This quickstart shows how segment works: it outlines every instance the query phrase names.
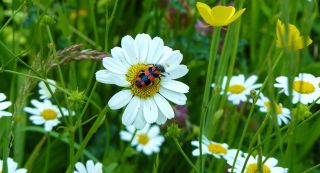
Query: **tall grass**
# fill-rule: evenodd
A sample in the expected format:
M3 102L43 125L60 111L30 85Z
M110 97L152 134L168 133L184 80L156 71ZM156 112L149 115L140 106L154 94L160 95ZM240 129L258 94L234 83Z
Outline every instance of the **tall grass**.
M73 172L75 163L79 161L84 163L88 159L103 163L105 172L226 172L229 167L223 159L218 160L207 155L195 157L190 154L194 148L189 144L191 140L202 140L202 134L215 141L228 144L230 148L236 148L248 153L278 158L280 166L288 168L290 173L320 173L320 140L320 131L319 104L311 104L306 107L291 103L291 96L285 96L273 85L277 76L288 76L290 82L300 71L320 77L319 48L320 22L318 5L319 1L315 0L292 1L288 0L242 0L233 2L236 9L247 8L241 18L227 27L217 27L207 34L203 34L196 30L195 26L200 17L193 0L125 1L112 0L86 1L29 1L7 0L0 3L0 92L5 93L13 104L9 109L13 116L0 118L0 155L3 161L11 157L22 167L28 168L28 172ZM105 85L95 81L95 72L101 68L101 59L95 54L83 54L77 49L65 49L77 44L82 44L82 49L91 49L97 53L109 55L111 48L120 45L121 38L126 35L134 36L139 33L146 33L163 38L166 45L181 51L184 56L183 61L189 68L189 73L181 80L190 87L187 104L188 116L181 128L181 134L172 140L168 136L159 154L147 156L137 152L128 144L120 140L119 133L124 128L121 121L122 111L110 110L106 103L119 89L112 85ZM45 132L43 128L32 124L23 108L30 105L30 100L39 97L37 83L44 80L48 78L57 80L58 93L53 94L53 102L60 107L66 107L70 113L75 110L76 117L63 115L62 122L53 132ZM259 77L258 81L264 85L260 90L251 94L252 103L248 102L235 106L228 101L226 91L222 95L220 89L224 75L229 77L243 73L247 77L254 74ZM300 30L302 35L309 35L314 40L311 45L299 51L276 47L276 24L278 19L296 25ZM272 100L282 103L292 111L290 124L279 127L276 120L275 109L268 114L261 113L255 105L255 100L258 96L258 92L262 92ZM302 121L297 118L308 111L303 108L308 108L312 114ZM169 121L162 128L162 135L166 132L167 126L174 121ZM203 1L212 6L217 5L217 1ZM3 173L7 173L5 161ZM229 1L221 1L222 4L229 4ZM210 86L215 82L216 89ZM62 61L67 56L69 61Z

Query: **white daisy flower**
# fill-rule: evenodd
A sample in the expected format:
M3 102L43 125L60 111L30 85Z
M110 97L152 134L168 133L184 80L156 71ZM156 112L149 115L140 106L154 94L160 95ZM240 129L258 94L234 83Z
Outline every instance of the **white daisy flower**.
M263 85L261 84L255 84L258 78L256 75L254 75L250 76L246 81L244 75L241 74L237 76L232 76L230 80L228 88L226 88L228 78L226 75L223 79L222 85L222 89L221 94L223 94L224 90L227 90L227 97L229 101L236 105L240 103L240 101L245 102L247 101L247 96L250 95L250 91L261 87ZM214 85L216 84L212 84L212 87L216 86Z
M7 167L8 173L27 173L27 169L23 168L19 169L16 168L18 168L18 164L11 158L7 158ZM2 173L3 171L3 160L0 160L0 172Z
M291 118L290 114L290 110L288 108L282 107L284 106L280 103L274 103L275 107L275 111L277 116L278 125L281 126L283 121L284 124L288 124L288 123ZM266 97L262 94L260 94L260 96L256 103L257 106L260 106L260 111L265 113L271 110L271 106L273 106L268 98Z
M295 104L299 102L303 103L304 104L312 103L314 101L319 97L320 97L320 90L319 85L320 79L315 77L311 74L305 73L301 73L298 75L299 76L294 78L292 86L293 91L292 92L292 103ZM289 95L288 78L285 76L280 76L275 79L277 83L273 85L278 88L282 88L280 92L284 92L288 97Z
M102 173L103 171L103 167L102 163L99 162L95 164L94 163L92 160L88 160L85 165L82 163L81 162L77 162L75 165L76 171L75 169L74 173Z
M258 170L258 164L259 156L254 157L252 156L249 157L248 161L245 166L246 159L248 155L247 153L243 153L243 154L238 155L235 165L233 173L241 173L242 170L245 165L244 173L256 173ZM285 168L275 166L279 163L278 162L277 159L271 157L266 160L264 159L266 159L263 155L261 161L264 162L261 166L262 166L263 173L287 173L289 169ZM231 167L234 161L234 157L233 159L229 158L231 159L227 159L227 162ZM232 169L231 168L227 171L231 172Z
M229 152L233 152L228 149L228 144L224 143L217 143L213 141L208 140L204 135L202 138L202 153L203 155L206 154L212 155L218 159L224 158L228 157ZM192 151L192 155L194 156L198 156L200 155L199 142L200 141L192 141L191 144L197 148Z
M35 124L37 125L41 125L44 124L45 131L52 131L52 128L56 126L60 123L59 118L62 116L58 108L58 106L52 104L50 100L45 100L42 102L41 102L37 100L31 100L31 104L36 108L26 107L25 106L24 111L29 113L32 115L29 119ZM66 116L68 115L68 111L67 109L62 107L63 114ZM72 116L74 113L75 112L72 112Z
M164 141L164 137L160 135L160 129L158 125L154 125L150 126L148 123L143 129L137 131L133 139L131 144L132 146L136 146L137 151L142 152L147 155L151 155L153 153L157 153L160 151L160 147ZM136 129L134 126L126 126L127 131L121 131L120 134L121 139L125 141L129 141L131 140Z
M40 81L38 85L40 89L39 88L40 99L50 99L52 96L50 92L49 91L49 90L45 84L45 82L41 81ZM56 91L56 86L55 88L56 82L54 80L48 79L47 80L48 84L50 88L53 93Z
M0 93L0 118L3 116L12 116L12 113L5 111L3 110L7 109L10 105L11 106L12 103L9 101L3 101L6 99L6 95L2 93Z
M109 107L114 110L119 109L126 106L122 118L122 123L126 126L133 125L138 129L142 129L146 123L150 124L155 122L158 124L164 124L166 120L174 118L174 113L173 109L167 100L179 105L185 105L187 99L185 95L190 89L186 84L175 80L187 74L188 71L187 66L180 64L182 60L182 55L179 50L174 50L164 45L163 40L158 37L152 38L146 34L138 34L134 39L130 36L123 37L121 41L121 47L116 47L111 50L112 57L103 58L103 66L107 69L96 71L96 80L102 83L109 84L114 84L125 88L115 94L108 102ZM160 73L160 77L154 77L156 72Z

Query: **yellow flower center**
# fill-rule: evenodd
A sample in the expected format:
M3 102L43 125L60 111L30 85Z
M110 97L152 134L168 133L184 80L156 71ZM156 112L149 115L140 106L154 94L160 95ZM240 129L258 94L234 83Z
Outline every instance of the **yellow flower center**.
M253 164L249 164L247 167L247 169L246 173L257 173L258 171L258 167L257 163L251 163ZM269 167L265 165L262 165L262 173L270 173L271 171Z
M139 97L145 99L154 96L160 89L160 80L159 78L155 78L155 80L148 86L147 86L140 88L135 85L136 79L140 73L144 71L149 68L149 65L143 64L137 64L130 67L126 75L126 80L131 83L131 90L132 94Z
M315 91L315 88L312 83L304 81L294 81L293 86L294 91L298 92L302 94L307 94L311 93Z
M222 145L218 144L209 144L208 147L208 149L211 153L216 154L227 154L227 151Z
M228 91L234 94L238 94L243 92L245 89L246 88L242 85L234 84L236 85L233 85L229 86Z
M282 114L282 109L280 105L276 103L275 102L273 106L271 103L272 102L266 101L268 102L264 102L264 106L269 110L267 111L271 110L271 107L274 106L275 106L275 110L277 114Z
M138 134L137 137L138 143L142 145L146 145L149 141L149 138L146 134L142 133L140 134Z
M46 109L42 111L40 115L41 116L46 120L52 120L57 118L57 114L56 111L55 111L51 109Z

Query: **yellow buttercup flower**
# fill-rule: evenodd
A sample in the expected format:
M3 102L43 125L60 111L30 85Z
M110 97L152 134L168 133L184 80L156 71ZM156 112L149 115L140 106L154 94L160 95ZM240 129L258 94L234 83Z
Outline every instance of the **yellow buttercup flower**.
M288 37L286 41L284 39L285 28L284 23L280 20L277 21L277 26L276 31L277 39L276 41L277 47L283 48L284 46L284 41L285 41L287 46L289 49L298 50L303 48L306 46L310 45L312 42L312 41L309 36L306 38L305 39L302 35L301 37L299 30L294 25L290 24L288 26Z
M199 2L197 2L196 6L201 16L205 21L207 23L212 26L226 26L233 22L240 17L245 10L245 8L235 12L235 8L232 6L216 6L212 8L211 8L206 4Z

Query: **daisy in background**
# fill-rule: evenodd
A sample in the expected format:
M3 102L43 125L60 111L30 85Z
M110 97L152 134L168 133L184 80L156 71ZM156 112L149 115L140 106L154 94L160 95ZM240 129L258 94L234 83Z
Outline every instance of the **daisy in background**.
M11 106L12 103L9 101L3 101L6 99L6 95L2 93L0 93L0 118L3 116L12 116L12 113L5 111L3 110L7 109L10 105Z
M95 165L94 162L92 160L88 160L85 166L83 163L79 162L78 161L75 165L76 171L75 169L74 173L103 173L103 167L102 163L98 162Z
M40 99L50 99L52 96L50 92L49 91L49 90L45 84L45 82L44 81L40 81L38 85L40 89L39 88ZM45 80L48 82L49 87L54 94L56 90L56 82L53 80L49 79Z
M11 158L7 158L7 167L8 173L27 173L27 169L23 168L19 169L16 168L18 168L18 164ZM0 160L0 171L1 173L4 172L3 167L3 160Z
M108 103L109 107L113 110L119 109L126 106L122 118L122 123L126 126L134 125L135 128L142 129L147 124L155 123L160 124L165 123L167 119L172 119L174 116L174 112L168 100L178 105L185 105L187 99L185 95L190 89L186 84L175 80L186 75L188 71L187 66L180 64L182 60L182 55L179 50L174 50L164 45L163 40L158 37L152 38L146 34L138 34L134 39L130 36L123 37L121 41L121 47L116 47L111 50L111 57L103 58L103 66L107 69L96 71L96 80L102 83L109 84L114 84L125 88L113 96ZM160 67L155 71L148 69L152 67ZM154 77L155 72L160 73L160 77ZM146 85L139 86L140 82ZM145 70L148 72L144 74Z
M246 102L247 100L247 96L249 96L251 90L254 90L261 87L263 85L261 84L255 84L258 78L256 75L254 75L250 76L246 81L244 75L240 74L240 75L231 77L230 82L228 88L227 87L227 81L228 79L226 75L223 79L222 85L222 89L221 93L222 95L226 89L228 100L232 102L233 104L237 105L241 102L239 101ZM212 87L215 87L215 84L212 84Z
M259 164L258 166L259 160L259 156L254 157L250 155L248 160L247 163L246 162L248 155L247 153L243 153L238 155L233 172L231 173L241 173L241 172L244 166L245 167L244 172L247 173L254 173L258 172ZM261 164L262 172L265 173L287 173L288 171L288 169L287 168L277 167L278 162L277 159L273 158L272 157L267 159L263 156L260 158L262 161L262 166ZM233 165L234 159L236 157L229 157L231 158L227 159L227 163L231 166ZM230 172L231 172L232 169L231 168L227 170Z
M157 153L160 151L160 147L164 141L164 137L160 135L160 129L158 125L154 125L150 126L148 123L144 128L140 130L135 130L137 129L133 126L126 126L127 131L121 131L120 134L121 139L125 141L129 141L133 138L132 143L131 144L132 146L136 146L137 151L142 152L147 155L151 155L153 153ZM133 136L135 132L136 131L134 138Z
M263 112L267 113L267 112L272 110L272 107L273 106L275 106L275 108L273 108L274 109L277 116L278 125L281 126L283 121L284 124L288 124L288 123L291 118L290 114L290 110L288 108L282 107L284 106L280 103L276 103L272 104L270 100L261 93L259 98L256 103L257 106L260 106L260 111Z
M295 104L299 102L303 103L304 104L312 103L312 102L317 100L320 96L320 89L318 85L319 85L320 79L315 77L311 74L305 73L300 73L298 76L293 79L292 88L293 89L292 94L292 103ZM284 76L280 76L276 78L276 84L274 84L274 87L282 89L279 91L285 93L285 95L289 96L288 77Z
M203 136L202 139L202 154L207 154L212 155L218 159L224 158L228 158L230 154L234 155L235 150L234 149L230 150L228 148L228 144L224 143L217 143L213 141L208 140L207 137ZM194 156L198 156L200 155L199 142L200 141L192 141L191 144L197 148L192 151L192 155Z
M50 100L45 100L42 102L41 102L37 100L31 100L31 104L36 108L26 107L25 106L24 111L31 114L30 118L29 118L33 123L37 125L41 125L44 124L45 131L52 131L52 128L56 126L60 123L59 118L62 116L58 108L58 106L52 104ZM68 115L68 111L67 109L62 107L61 109L62 109L64 116L66 116ZM74 112L72 112L72 115L74 115Z

